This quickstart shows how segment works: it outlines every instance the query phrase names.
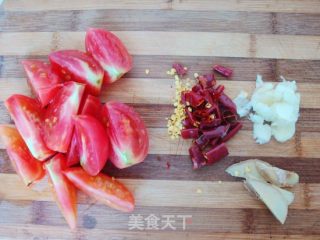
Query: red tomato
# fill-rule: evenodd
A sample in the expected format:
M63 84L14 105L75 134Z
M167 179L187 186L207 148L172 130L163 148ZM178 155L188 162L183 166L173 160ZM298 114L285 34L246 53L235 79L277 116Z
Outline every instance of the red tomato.
M71 182L79 189L91 197L104 204L115 209L125 212L130 212L134 210L135 201L133 196L129 190L121 183L113 178L101 173L96 176L91 176L84 171L81 167L66 169L64 173Z
M60 152L67 152L71 139L73 131L73 116L77 115L79 107L84 90L85 86L81 84L70 81L65 83L63 88L59 91L53 100L48 106L45 113L44 128L44 138L47 145L50 149Z
M42 105L43 108L50 102L56 93L57 93L58 89L62 87L60 78L55 74L51 71L51 67L48 63L37 60L23 60L22 63L28 78L28 83L32 90L35 95Z
M86 172L93 176L97 175L103 168L109 156L109 139L103 126L97 119L91 116L87 115L81 115L74 117L75 128L75 132L77 139L80 161L81 166L85 169Z
M103 78L103 70L99 64L92 57L85 53L77 50L64 50L60 51L54 52L49 55L49 59L51 63L53 71L66 81L70 81L70 80L86 84L86 92L93 95L99 95L101 89Z
M57 203L64 217L69 225L71 229L75 229L77 220L77 200L76 189L72 183L65 176L62 171L66 168L66 160L63 154L58 154L44 164L46 170L49 177L49 181Z
M35 159L31 154L27 146L23 140L21 136L15 127L8 125L0 125L0 137L2 141L14 168L26 186L29 186L39 180L43 177L45 173L41 162Z
M66 160L67 167L70 167L79 164L80 160L80 158L79 154L77 138L74 130L72 137L72 138L69 149L67 153Z
M143 161L148 153L149 144L149 140L147 130L143 121L140 117L134 110L134 109L125 104L117 102L109 102L105 104L108 122L108 126L107 131L110 139L111 147L111 152L110 159L116 167L121 168L125 168Z
M98 120L102 122L104 124L106 124L106 121L102 114L102 106L99 99L97 97L90 95L88 95L85 100L81 111L80 111L82 115L89 115L94 117ZM72 140L67 155L67 166L69 167L78 164L80 161L78 150L78 146L77 141L75 134L73 134Z
M85 100L83 107L81 111L81 114L86 115L90 115L97 118L99 120L101 117L101 113L102 105L97 97L90 95L89 94Z
M31 153L36 159L41 160L45 160L55 153L47 147L43 138L42 139L43 124L42 126L43 118L43 113L40 105L38 101L32 98L26 96L20 95L13 95L6 100L5 104L11 116L15 123L18 130L25 142L29 149Z
M117 80L132 68L132 57L128 52L126 48L119 38L112 33L108 31L101 29L96 29L92 28L87 31L85 41L86 48L87 52L93 56L93 58L97 60L105 71L104 80L105 83L111 83Z

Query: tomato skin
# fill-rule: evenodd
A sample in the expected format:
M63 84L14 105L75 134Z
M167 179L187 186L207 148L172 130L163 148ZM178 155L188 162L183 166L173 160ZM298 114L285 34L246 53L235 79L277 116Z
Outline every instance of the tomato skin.
M15 170L22 180L26 186L30 186L44 177L45 173L43 168L42 163L33 157L24 141L16 128L10 125L0 125L0 136L1 140L5 147L12 164Z
M48 106L45 112L44 123L44 139L48 147L53 150L59 152L65 153L68 149L71 141L73 130L73 116L77 115L81 100L84 91L85 85L70 81L65 83L63 88L59 91L53 100Z
M106 131L102 124L95 118L89 115L79 115L74 118L75 128L75 132L77 140L80 159L80 163L81 165L87 173L93 176L97 175L101 171L105 164L109 156L109 150L110 152L109 143L109 139L107 135Z
M143 121L133 108L125 104L118 102L109 102L104 105L107 115L108 123L107 132L109 136L111 145L111 152L110 159L115 166L121 169L128 167L141 162L144 160L148 153L149 145L149 140L147 130Z
M83 115L89 115L94 117L105 125L106 124L106 120L102 114L102 106L99 99L97 97L90 95L88 95L84 101L84 103L80 112ZM71 142L70 147L67 154L67 166L69 167L77 164L81 161L80 160L78 149L78 146L76 136L77 135L73 134Z
M114 82L120 78L132 68L132 58L128 51L124 45L119 38L112 33L103 29L98 29L92 28L87 31L85 41L86 51L93 56L93 58L97 60L105 71L104 79L104 83L107 84Z
M61 79L57 75L52 72L51 67L48 63L42 61L36 60L23 60L22 63L27 76L28 83L31 88L33 93L34 93L41 104L43 108L44 107L49 104L49 103L57 92L62 86L61 83Z
M66 167L66 161L65 156L61 154L58 154L44 164L46 171L49 176L49 183L54 194L57 203L64 217L69 225L71 229L75 229L77 221L77 198L76 189L73 184L69 181L63 173L63 171Z
M52 67L53 71L59 76L66 81L70 81L70 80L85 84L86 84L86 92L93 95L98 96L100 92L102 86L104 71L96 60L89 55L83 52L76 50L62 50L50 53L49 57Z
M33 156L37 159L41 161L46 159L55 153L47 147L44 140L42 136L43 126L43 111L38 101L32 98L26 96L15 94L10 97L5 101L5 105L14 121L19 132L24 140L30 151Z
M80 163L80 158L78 148L78 144L77 139L75 133L75 131L73 131L72 138L69 149L66 156L67 167L70 167L76 165Z
M116 180L104 174L100 173L96 176L91 176L87 173L80 167L76 167L74 168L70 168L64 171L64 173L66 176L77 188L96 200L112 208L125 212L132 212L135 206L135 202L134 198L132 194L123 184Z

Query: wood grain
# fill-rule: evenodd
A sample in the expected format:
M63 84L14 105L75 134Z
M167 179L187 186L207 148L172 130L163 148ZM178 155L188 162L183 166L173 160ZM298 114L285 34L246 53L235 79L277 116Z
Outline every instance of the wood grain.
M196 181L157 180L119 179L131 189L135 196L137 206L160 207L170 207L207 208L221 209L225 208L236 209L264 209L265 207L261 202L249 195L241 182L218 182ZM52 201L53 201L52 195L47 185L46 181L41 183L41 192L31 190L25 187L16 174L2 174L0 176L1 181L3 184L0 191L3 200ZM289 207L292 209L320 209L320 184L299 184L291 190L295 193L295 202ZM90 199L81 193L79 193L79 203L90 203Z
M253 140L252 131L248 131L242 130L235 137L230 140L227 144L230 156L251 157L289 157L318 158L319 156L317 147L320 143L320 132L308 133L298 133L291 139L285 143L279 144L276 140L272 139L268 144L263 145L259 145ZM170 139L165 128L150 128L148 129L150 145L149 154L159 154L182 155L188 155L188 150L192 141L179 139L175 140ZM0 145L0 149L4 149L2 142Z
M220 57L216 57L212 56L208 57L186 56L160 56L134 55L134 64L133 69L124 77L129 78L168 78L166 71L171 68L172 64L176 62L184 63L189 69L189 77L192 78L194 73L204 74L210 72L214 64L219 64L231 67L234 71L234 73L230 80L237 81L254 81L257 73L261 74L265 80L271 81L278 80L280 75L282 75L289 79L294 79L300 82L306 82L315 83L320 81L320 60L292 60L270 59L263 59ZM47 61L47 56L0 56L0 77L5 78L20 78L25 76L21 63L21 61L29 58ZM223 78L218 74L215 75L218 80L223 80ZM149 74L145 75L145 69L149 69Z
M320 166L319 162L320 128L320 77L320 0L314 0L168 0L91 0L6 0L0 10L0 123L13 123L4 106L5 98L14 93L31 95L25 81L25 75L20 60L31 58L47 60L47 54L51 51L68 48L83 49L84 31L90 27L101 27L115 32L128 47L134 58L134 67L122 80L103 90L101 101L112 99L124 101L134 107L146 123L150 136L150 153L144 163L122 170L116 169L109 161L102 172L120 179L133 191L137 201L137 206L133 214L141 214L144 218L153 213L160 217L165 214L192 214L192 222L185 230L131 231L127 228L130 214L120 213L97 203L79 192L79 202L78 230L70 231L54 201L45 179L36 186L37 191L25 188L13 169L5 151L0 143L0 239L72 239L76 240L93 239L126 239L130 240L169 239L197 239L202 240L217 239L259 239L320 239ZM195 72L200 74L210 72L214 63L231 67L234 71L232 78L227 80L217 74L218 83L225 85L229 95L233 97L242 89L252 91L257 72L262 74L265 80L277 82L280 75L296 80L302 96L301 112L295 137L285 144L279 144L274 141L267 145L257 145L252 138L252 125L247 119L243 119L244 129L227 144L231 155L212 166L194 171L187 153L189 141L171 141L166 134L166 119L172 111L173 81L165 74L174 62L181 62L190 69L188 77L192 78ZM290 206L289 215L285 225L280 225L260 202L247 194L240 179L227 175L224 170L230 165L250 158L259 158L279 167L298 172L301 181L293 190L296 196L295 202Z
M137 55L170 55L193 56L212 56L235 57L267 58L286 59L299 59L320 60L320 50L319 46L320 40L320 36L271 35L238 33L230 33L216 32L212 33L204 32L161 32L147 31L143 32L137 31L130 32L124 31L119 32L115 32L123 41L127 46L131 53ZM0 33L0 55L46 55L51 51L66 48L84 49L84 32L38 32L34 33L30 32L20 32L18 33ZM178 36L180 41L175 41ZM10 41L10 45L6 44Z
M251 0L241 1L231 0L227 1L221 0L204 0L200 1L194 0L169 0L171 1L163 0L141 0L143 1L131 0L110 1L96 0L91 1L81 0L75 1L51 0L23 0L21 1L14 0L10 1L5 1L4 8L7 11L32 11L55 10L78 10L101 9L163 9L186 10L202 10L206 11L210 10L229 11L270 12L311 13L319 13L319 1L315 0L304 0L303 2L298 0L283 0L279 1L275 0L259 1Z
M0 236L7 238L23 239L27 240L35 239L31 236L37 236L41 239L42 238L56 239L59 240L64 238L71 239L75 237L66 226L51 226L50 230L48 230L48 226L44 226L33 224L19 224L18 227L14 224L8 224L0 228ZM318 240L320 235L297 235L289 234L291 235L272 234L254 234L232 233L209 233L191 232L187 231L185 232L174 232L175 240L189 239L208 240L220 240L224 239L243 240L264 240L268 239L281 240L285 239L300 240ZM97 239L102 238L106 240L122 239L124 237L128 240L149 240L151 232L115 230L97 229L94 230L86 228L79 228L79 234L82 239ZM152 234L152 240L161 240L170 238L173 234L169 232L161 231L154 231Z
M127 103L152 104L172 104L175 92L174 87L174 80L169 78L163 79L133 78L124 78L102 90L100 98L104 102L110 100L115 100ZM298 89L301 94L301 108L312 108L316 109L320 108L319 104L320 100L319 92L320 90L320 84L306 83L298 83ZM0 92L0 101L4 101L11 95L15 93L29 95L31 94L25 78L18 79L0 78L0 88L5 91ZM231 98L235 98L239 94L241 90L245 90L251 95L255 87L255 81L237 81L237 85L232 81L226 80L222 80L217 83L224 85L226 90L225 91Z
M112 10L63 11L31 11L33 12L23 11L5 12L1 15L0 28L4 32L32 32L47 31L51 32L60 31L84 31L93 26L99 28L105 28L111 31L160 31L175 32L179 31L204 32L236 32L262 34L280 34L303 35L319 35L318 23L320 20L320 14L305 14L269 13L253 12L249 14L247 12L219 11L183 11L161 10L124 10L114 9Z

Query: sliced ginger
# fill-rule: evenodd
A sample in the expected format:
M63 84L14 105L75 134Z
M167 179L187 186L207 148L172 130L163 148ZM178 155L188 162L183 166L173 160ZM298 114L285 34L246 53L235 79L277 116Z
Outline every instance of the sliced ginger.
M284 170L273 166L266 162L256 159L251 159L249 160L243 161L232 165L227 168L226 172L233 176L238 177L245 178L244 184L246 189L260 199L268 208L276 218L279 222L280 221L283 225L287 216L288 211L288 207L294 200L294 194L287 190L280 188L283 187L291 187L295 185L299 182L299 177L297 173L289 171Z

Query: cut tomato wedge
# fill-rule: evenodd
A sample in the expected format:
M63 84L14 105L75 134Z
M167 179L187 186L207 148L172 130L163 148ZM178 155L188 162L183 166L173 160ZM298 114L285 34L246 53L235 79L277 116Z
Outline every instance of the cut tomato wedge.
M53 100L48 106L45 113L44 128L44 138L47 145L52 150L64 153L68 150L72 136L73 130L74 125L72 120L73 116L77 115L79 107L84 90L85 85L70 81L65 83L63 88L58 92L56 96Z
M29 86L31 87L32 91L40 102L43 108L44 107L49 104L49 103L53 98L57 92L62 86L60 78L55 74L51 70L51 66L47 63L42 61L36 60L23 60L22 63L26 72Z
M15 127L8 125L0 125L0 137L4 146L5 147L12 164L15 170L22 180L27 187L38 181L45 175L45 173L41 162L35 159L30 152L27 146L23 140L21 136Z
M106 125L106 120L104 116L102 114L102 106L99 99L97 97L90 95L88 95L85 100L81 111L79 112L83 115L89 115L95 117L95 118L103 123L103 125ZM77 164L81 161L80 160L77 141L75 133L74 132L72 139L67 155L67 166L72 166Z
M102 85L104 72L100 65L92 57L85 53L77 50L63 50L61 51L54 52L49 55L49 59L51 63L53 71L63 79L66 81L70 81L70 80L85 84L86 84L86 93L94 95L99 95Z
M45 168L49 177L49 181L57 203L64 217L69 225L71 229L75 229L77 220L77 205L76 207L77 200L76 189L72 183L65 176L62 171L66 168L66 160L63 154L57 154L51 159L45 163Z
M13 95L6 100L5 104L11 116L15 123L18 130L25 142L29 149L31 153L36 159L41 160L45 160L55 153L47 147L42 137L43 125L42 126L43 118L43 113L39 102L32 98L26 96L20 95Z
M96 176L91 176L87 173L80 167L65 169L64 173L67 177L77 188L96 200L112 208L125 212L133 212L135 203L134 198L130 191L121 183L113 178L101 173Z
M88 53L92 55L94 59L98 61L104 70L105 71L104 80L104 84L112 83L120 78L132 68L132 58L128 51L124 45L119 38L112 33L108 31L101 29L96 29L92 28L87 31L85 41L86 49Z
M67 167L70 167L76 165L80 163L80 158L79 154L77 138L76 139L75 131L73 131L72 139L70 145L69 149L66 156Z
M106 131L102 124L95 118L91 116L87 115L80 115L75 117L74 116L75 128L75 132L77 140L81 166L85 169L86 172L93 176L97 175L103 168L109 156L109 139L107 135Z
M119 168L125 168L143 161L148 153L149 144L149 140L146 127L143 121L140 117L134 110L134 109L125 104L117 102L109 102L104 105L107 114L108 124L107 131L110 139L111 147L111 152L110 159L115 166Z

